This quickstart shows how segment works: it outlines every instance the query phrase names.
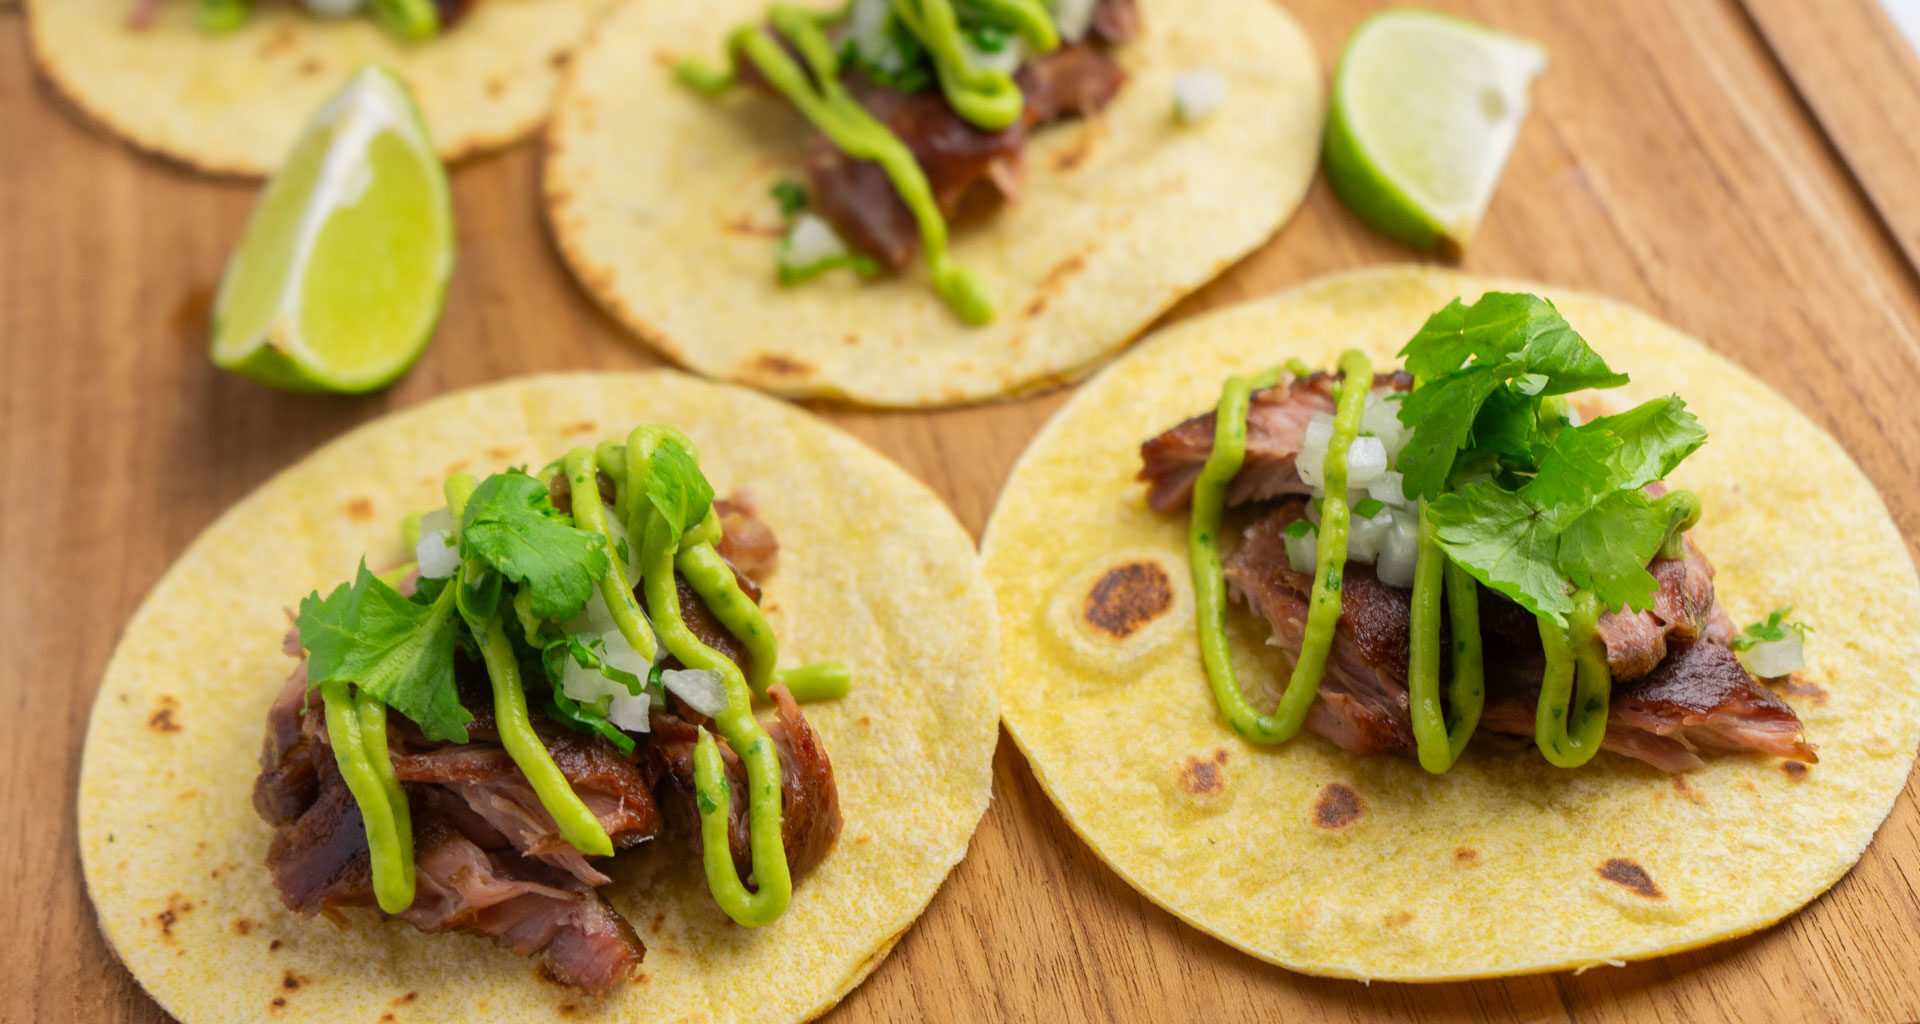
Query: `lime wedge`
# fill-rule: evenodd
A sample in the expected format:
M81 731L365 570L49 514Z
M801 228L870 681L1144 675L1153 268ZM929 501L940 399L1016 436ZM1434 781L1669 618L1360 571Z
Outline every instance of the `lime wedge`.
M1495 32L1463 20L1421 10L1395 9L1369 18L1352 34L1335 72L1325 154L1327 172L1337 194L1362 219L1392 237L1420 247L1465 248L1481 220L1528 108L1528 84L1546 68L1547 52L1530 41Z
M406 86L388 70L369 65L320 107L263 193L227 267L214 306L211 356L217 366L273 386L297 391L364 392L388 385L414 363L429 340L440 312L453 261L452 211L445 172Z

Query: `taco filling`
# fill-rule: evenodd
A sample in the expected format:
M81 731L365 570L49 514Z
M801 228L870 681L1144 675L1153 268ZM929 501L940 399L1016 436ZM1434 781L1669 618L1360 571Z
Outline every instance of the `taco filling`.
M993 304L972 275L952 261L946 247L951 223L1019 198L1021 152L1035 130L1063 120L1096 114L1110 103L1128 77L1111 53L1139 31L1135 0L850 0L840 12L822 15L777 3L763 24L743 26L727 36L728 68L718 71L689 61L675 68L680 81L713 95L737 84L785 98L813 127L804 158L806 186L784 181L774 189L789 223L778 260L781 283L798 283L833 268L851 268L867 278L900 271L922 254L935 290L969 324L990 321Z
M848 672L833 662L778 672L776 639L758 601L778 559L778 541L747 500L716 500L687 439L669 428L641 426L623 443L576 449L535 476L515 469L478 481L460 474L445 481L446 507L408 522L417 561L376 576L362 563L354 582L304 599L286 648L302 661L271 708L253 803L276 830L267 858L283 903L305 915L374 906L427 932L470 929L521 955L541 954L551 977L596 993L627 979L645 952L633 929L598 892L609 859L677 828L694 836L713 900L740 925L765 925L784 913L794 882L831 851L842 824L831 761L795 701L844 695ZM774 720L764 726L754 715L755 701L773 705Z
M1471 306L1457 300L1432 317L1401 352L1405 368L1377 375L1365 354L1350 350L1333 373L1298 365L1226 383L1219 406L1147 441L1141 449L1148 504L1163 513L1191 506L1190 543L1202 651L1213 693L1230 726L1253 743L1280 743L1305 728L1354 754L1410 754L1432 773L1449 769L1477 730L1531 737L1549 763L1576 768L1605 748L1674 773L1699 767L1704 756L1738 751L1817 761L1793 710L1755 677L1782 678L1801 668L1805 628L1785 620L1785 608L1739 635L1715 597L1712 565L1687 533L1703 514L1697 496L1661 482L1708 438L1678 395L1656 399L1620 414L1584 419L1566 396L1625 384L1546 301L1530 294L1490 293ZM1264 618L1295 665L1275 709L1262 713L1249 704L1235 677L1224 630L1228 595ZM1223 508L1245 506L1252 514L1230 556L1219 554Z
M317 18L334 19L360 14L370 17L398 38L408 41L424 40L452 27L465 17L478 0L298 0L301 6ZM254 0L189 0L193 4L195 21L201 30L210 34L222 34L239 28L249 16ZM150 27L168 0L133 0L128 19L128 25L136 30Z

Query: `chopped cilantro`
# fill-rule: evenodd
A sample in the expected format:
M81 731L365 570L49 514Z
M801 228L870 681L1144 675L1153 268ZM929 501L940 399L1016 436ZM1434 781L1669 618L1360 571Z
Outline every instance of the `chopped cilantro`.
M700 470L691 451L680 438L669 437L655 449L644 489L645 497L655 510L659 520L667 525L671 541L675 543L687 530L699 525L711 508L713 493L711 486Z
M1362 501L1353 508L1353 515L1360 519L1371 519L1378 515L1386 506L1384 502L1373 498L1369 498Z
M464 725L473 717L460 703L453 675L454 626L452 621L454 588L442 586L428 604L410 600L369 572L363 559L354 584L340 584L323 600L316 591L303 600L295 623L308 656L307 672L310 687L329 682L348 682L415 722L429 738L464 744L469 739Z
M538 619L566 619L579 611L590 597L595 582L606 575L611 565L604 540L596 533L574 527L569 517L552 506L545 483L516 469L488 477L476 487L465 508L461 533L462 551L469 567L479 561L508 579L528 586L532 614ZM476 578L463 566L462 578L467 588L483 591L488 587L483 569Z
M780 179L768 190L778 204L782 218L790 218L809 207L808 195L800 184L790 179Z
M1610 388L1625 384L1545 300L1529 295L1490 293L1471 306L1457 300L1430 318L1401 352L1420 384L1402 403L1401 417L1412 433L1398 460L1406 495L1426 497L1442 548L1481 583L1511 597L1535 614L1563 623L1573 588L1593 591L1608 608L1648 608L1657 585L1647 568L1674 524L1641 488L1666 476L1707 439L1681 400L1670 396L1575 427L1569 424L1562 395L1588 388Z
M1782 641L1796 635L1803 639L1807 633L1812 632L1812 627L1800 622L1786 621L1786 616L1791 613L1791 606L1773 609L1765 620L1748 625L1728 645L1735 651L1747 650L1759 644Z
M1313 532L1314 528L1310 522L1304 519L1298 519L1288 524L1283 532L1286 537L1294 539L1300 539Z

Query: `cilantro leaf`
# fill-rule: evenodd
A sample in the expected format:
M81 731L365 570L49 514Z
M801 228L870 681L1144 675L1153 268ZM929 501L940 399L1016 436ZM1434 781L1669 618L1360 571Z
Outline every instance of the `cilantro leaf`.
M713 492L710 484L700 470L690 449L678 437L668 437L655 449L644 489L647 500L667 527L674 544L689 529L697 525L705 518L712 504Z
M1617 466L1616 486L1636 488L1665 477L1685 458L1706 442L1706 432L1676 395L1647 402L1623 413L1598 418L1573 430L1585 433L1604 433L1611 438L1615 450L1610 460Z
M415 603L373 575L362 560L354 584L341 584L323 600L316 591L303 600L295 623L308 654L308 685L347 681L416 723L430 739L467 743L466 725L473 717L460 703L453 673L452 588L443 588L430 604Z
M809 203L807 194L802 186L793 180L783 178L776 182L769 190L770 195L776 200L782 217L788 220L808 207Z
M1650 609L1658 584L1647 567L1666 538L1670 523L1653 508L1644 490L1616 490L1595 503L1591 510L1573 521L1559 536L1555 565L1577 588L1592 590L1607 608Z
M1525 340L1518 357L1529 375L1538 375L1546 378L1533 393L1543 398L1582 390L1618 387L1628 382L1628 375L1613 372L1605 362L1557 312L1547 305L1547 314L1533 318L1521 329Z
M1435 498L1427 508L1445 551L1481 583L1509 596L1536 615L1562 622L1572 606L1565 583L1556 566L1556 541L1558 526L1543 508L1521 493L1504 490L1488 482L1477 482Z
M1413 391L1401 404L1400 420L1411 427L1413 432L1397 458L1398 466L1403 475L1403 493L1408 497L1437 497L1444 489L1458 453L1467 445L1478 412L1504 378L1499 368L1478 366L1450 374Z
M1559 320L1559 314L1543 299L1531 294L1489 292L1470 307L1458 299L1431 316L1401 351L1406 370L1420 380L1430 382L1461 369L1472 357L1489 364L1502 362L1526 345L1529 326L1549 317Z
M578 612L590 598L595 582L606 575L611 565L604 540L596 532L580 529L551 504L545 483L519 470L490 476L477 486L465 507L461 536L463 557L481 560L508 579L528 587L532 612L537 619L568 618ZM487 588L484 577L474 581Z
M1770 612L1766 620L1748 625L1729 642L1729 647L1736 651L1747 650L1759 644L1787 640L1793 634L1803 639L1807 633L1812 632L1812 627L1800 622L1787 621L1785 617L1791 613L1791 607L1780 607Z

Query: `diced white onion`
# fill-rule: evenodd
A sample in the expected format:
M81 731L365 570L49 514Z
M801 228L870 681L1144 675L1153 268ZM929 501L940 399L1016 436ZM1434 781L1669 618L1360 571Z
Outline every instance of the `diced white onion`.
M356 12L364 6L366 0L301 0L302 5L311 13L319 17L328 18L344 17Z
M1317 565L1317 530L1310 530L1303 535L1298 537L1287 535L1283 537L1284 544L1291 568L1299 573L1314 573Z
M1402 509L1393 509L1386 513L1392 517L1393 525L1386 531L1375 561L1376 573L1381 582L1397 587L1410 588L1413 583L1418 550L1418 518Z
M1396 458L1408 439L1409 433L1398 417L1400 409L1400 392L1383 389L1373 392L1366 401L1361 420L1361 431L1379 437L1391 460Z
M823 218L810 212L802 212L796 216L787 236L787 244L781 248L780 261L789 268L797 270L811 267L825 260L846 256L849 251L845 243Z
M989 51L978 48L963 36L962 41L964 55L969 66L975 70L996 71L1010 75L1017 71L1029 55L1024 39L1017 37L1007 38L998 51Z
M1206 118L1218 109L1226 99L1229 87L1226 77L1211 68L1198 68L1181 72L1173 78L1171 89L1175 114L1181 122L1191 124Z
M1054 0L1053 15L1059 34L1064 42L1073 43L1081 41L1089 30L1093 14L1099 0Z
M1783 678L1805 668L1805 663L1803 638L1796 632L1789 629L1787 636L1783 639L1759 643L1742 651L1736 652L1736 657L1747 670L1757 677L1765 679Z
M617 727L630 732L650 732L649 718L650 696L644 691L637 695L622 693L614 696L608 707L607 716L608 720Z
M611 632L617 633L617 625L597 586L595 587L583 609L563 625L564 631L585 636L596 636Z
M461 564L458 551L453 542L451 517L447 509L442 508L423 515L420 522L421 537L415 549L416 559L422 577L432 579L450 578Z
M1316 489L1322 487L1324 482L1324 461L1333 430L1332 417L1323 413L1318 413L1311 418L1306 428L1302 450L1296 458L1295 471L1307 485Z
M1392 510L1384 508L1371 518L1361 518L1357 514L1351 517L1347 556L1349 560L1370 563L1375 561L1388 534L1394 525Z
M714 671L695 669L676 669L661 672L661 682L665 689L673 693L694 710L709 717L716 716L727 707L726 693L720 675Z
M633 675L644 681L651 668L651 663L639 655L618 629L614 627L599 635L605 646L600 653L603 663L610 667Z
M628 694L624 685L607 677L597 668L582 667L570 657L564 659L562 689L566 695L576 701L585 703L596 702L605 697Z
M1371 497L1395 508L1411 508L1415 503L1406 498L1403 492L1403 476L1399 471L1387 470L1368 485L1368 492Z
M1347 477L1350 487L1365 487L1387 470L1387 452L1379 437L1362 436L1354 439L1347 451Z
M846 36L860 58L885 71L896 73L903 70L904 64L888 30L891 17L891 0L852 0L848 13Z

